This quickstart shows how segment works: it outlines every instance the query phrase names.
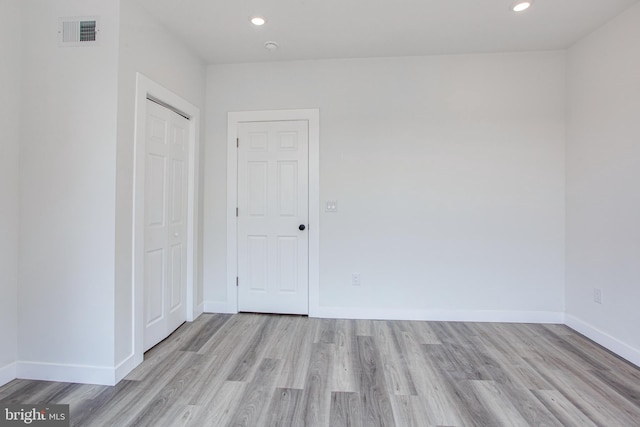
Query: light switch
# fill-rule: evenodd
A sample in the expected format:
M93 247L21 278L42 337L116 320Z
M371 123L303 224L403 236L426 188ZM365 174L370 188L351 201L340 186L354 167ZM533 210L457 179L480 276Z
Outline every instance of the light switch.
M326 201L325 210L325 212L329 212L333 213L337 212L337 201Z

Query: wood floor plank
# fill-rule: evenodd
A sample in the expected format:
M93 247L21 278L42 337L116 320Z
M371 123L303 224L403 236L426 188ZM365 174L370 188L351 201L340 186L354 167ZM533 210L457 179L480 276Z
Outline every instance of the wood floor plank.
M183 344L182 351L191 351L198 352L220 329L231 317L231 315L225 314L217 314L210 317L199 330L199 332L191 337L191 339Z
M434 331L431 326L432 322L404 321L398 321L393 323L399 326L397 327L402 330L406 333L413 334L416 338L417 342L421 344L441 344L441 342L437 335Z
M462 420L452 396L447 392L448 388L443 371L438 367L434 358L425 350L431 345L423 345L419 343L419 337L410 334L401 336L407 351L407 359L411 368L413 378L417 393L422 403L419 407L414 407L414 418L428 420L428 425L462 425ZM394 406L394 415L396 411Z
M197 322L186 322L180 325L173 333L156 345L145 352L144 356L145 360L152 361L156 359L162 359L164 351L172 351L180 349L192 336L197 335L201 328L204 326L205 322L199 319Z
M516 324L494 324L495 334L503 338L508 344L511 352L515 353L520 358L528 357L529 358L534 357L531 355L537 355L537 351L540 347L539 339L534 335L532 335L530 330L526 329L524 325Z
M564 325L560 325L566 330L574 333L562 334L563 338L571 345L582 349L582 354L589 354L593 353L594 357L599 360L610 370L615 370L621 376L627 378L635 383L640 385L640 369L626 360L599 345L586 337L574 332Z
M298 406L293 418L293 425L316 426L326 426L329 417L331 392L328 385L330 379L335 351L335 345L324 343L314 343L311 353L311 359L309 364L307 377L304 386L304 391L302 399L302 404Z
M623 375L618 371L610 369L606 371L596 370L591 370L590 373L602 383L607 385L611 389L622 399L627 400L637 408L640 409L640 381Z
M509 381L503 383L495 382L495 388L499 390L500 396L504 398L516 409L529 425L544 426L553 426L562 427L562 425L548 408L534 396L530 390L514 382Z
M265 345L268 340L269 334L276 320L275 317L269 316L264 318L262 325L258 329L244 352L229 375L227 380L232 381L249 381L260 363L260 356L266 349Z
M420 396L392 395L390 399L395 421L398 426L407 427L420 427L442 425L446 424L438 424L430 415L427 409L428 401ZM450 423L451 426L461 424Z
M562 335L558 335L541 325L526 325L526 327L535 332L537 340L549 344L545 347L546 352L559 359L563 359L573 366L579 366L584 369L608 370L607 364L600 359L592 357L589 353L584 351L579 347L571 344L566 340L566 336Z
M167 427L189 427L199 425L194 423L198 417L204 410L204 408L200 406L187 405L185 406L175 407L164 417L167 423Z
M356 361L357 349L355 330L355 321L351 320L338 320L336 324L335 341L335 346L336 352L334 357L333 376L331 387L331 391L350 392L357 392L359 388L358 380L360 375Z
M556 390L532 390L532 392L539 400L555 417L559 421L561 425L565 426L574 425L584 427L596 427L595 423L567 399L564 396L564 395Z
M456 322L451 323L439 323L435 329L442 343L440 347L445 354L445 358L448 359L453 368L450 372L455 376L459 376L470 380L495 380L504 375L498 363L485 351L484 346L478 345L478 339L480 332L470 325Z
M11 395L16 393L19 391L24 389L30 385L35 385L36 388L41 386L43 382L41 381L37 381L21 379L15 379L0 387L0 402L7 398ZM28 395L28 392L24 394Z
M380 355L387 386L389 387L391 393L398 395L416 395L417 393L406 360L406 349L402 348L397 334L392 329L391 322L383 321L378 321L374 323L374 329L377 345Z
M201 405L205 402L210 401L227 379L233 370L251 342L255 329L259 328L259 316L242 314L235 316L225 324L215 336L214 342L205 344L198 353L203 355L208 359L208 363L203 366L200 377L195 380L189 393L190 397L189 403L193 405Z
M358 392L331 392L331 399L329 425L332 427L362 427L362 418L360 396Z
M601 377L593 375L585 376L581 376L581 372L573 366L573 371L569 366L565 365L564 370L565 373L571 373L574 377L574 382L578 387L589 390L590 394L594 394L601 397L602 400L609 400L609 402L615 402L617 418L623 420L630 425L635 425L640 426L640 413L638 413L638 407L634 400L637 400L637 396L624 395L624 390L615 388L611 386L609 381L603 381Z
M277 387L282 388L304 389L307 378L308 370L312 355L313 343L320 321L319 319L312 319L306 318L298 322L294 331L294 336L286 356L280 377L277 382Z
M269 340L266 344L266 350L263 354L263 357L268 358L285 360L288 353L291 349L292 342L294 337L297 324L304 318L300 316L290 316L278 316L276 323L271 330Z
M190 358L189 362L166 384L158 391L149 403L145 405L143 410L139 412L130 424L132 426L141 426L158 425L173 408L173 406L180 402L180 398L190 386L199 373L202 362L203 355L193 354Z
M447 347L455 346L462 347L461 344L452 344L430 345L422 345L425 357L429 363L433 363L440 368L440 374L443 381L444 394L451 399L447 409L451 411L455 410L456 414L462 421L463 425L478 426L499 425L497 420L487 409L471 386L473 380L480 380L479 375L471 375L467 373L468 367L464 352L457 352L458 361L454 361ZM461 366L464 371L459 371Z
M17 404L24 403L35 404L54 399L56 395L65 390L70 386L75 386L72 384L51 382L39 381L27 381L20 387L16 388L2 400L3 403L12 404Z
M189 425L193 427L214 426L228 426L245 393L248 383L228 381L224 381L216 390L217 392L212 394L210 399L206 401L201 405L191 405L201 409L194 419Z
M373 337L359 336L357 338L359 362L361 366L360 387L360 392L362 404L363 425L368 426L395 426L395 422L389 397L389 393L385 381L382 362Z
M356 325L356 336L372 336L373 334L373 321L371 320L361 319L357 319L356 321L355 319Z
M94 398L81 400L76 404L70 405L71 426L85 426L90 425L92 420L99 418L100 414L106 413L117 402L134 394L136 389L142 387L138 381L123 380L113 387L107 387Z
M556 365L550 367L537 359L529 359L532 366L544 372L547 380L575 406L598 425L608 425L631 426L640 425L640 412L636 411L625 402L617 399L609 394L599 385L592 387L593 379L587 380L570 369L566 370L568 366L556 359Z
M211 339L202 346L198 352L200 354L211 356L218 354L226 350L226 344L232 339L239 343L248 343L248 337L252 337L259 325L263 322L264 318L258 315L247 313L240 313L234 315L226 322L220 328L215 335L215 339ZM237 340L240 335L243 340Z
M289 389L277 388L274 392L268 412L268 421L266 425L274 427L286 427L293 426L294 416L302 399L302 390L296 389Z
M80 384L75 384L79 387L73 389L68 393L58 399L60 403L71 401L79 401L94 400L104 392L112 389L115 387L111 387L102 385ZM51 403L51 399L47 398L47 402Z
M149 405L157 405L161 409L166 402L162 401L157 401L158 393L164 391L166 386L170 390L175 387L174 383L183 371L189 368L202 357L194 353L177 351L170 359L173 363L167 365L165 370L156 372L148 377L145 381L139 381L134 386L130 388L128 394L122 394L113 398L110 405L106 407L106 411L97 411L91 419L90 425L108 425L109 422L113 422L113 425L129 425L142 413L146 410Z
M483 346L489 355L502 367L508 367L508 378L495 378L496 381L504 383L509 382L513 382L518 384L527 389L540 390L550 390L554 388L537 372L514 351L507 340L496 331L494 324L485 324L483 327L484 331L477 337L475 341Z
M482 402L484 406L492 415L494 419L498 421L498 425L514 427L527 427L531 425L527 421L515 407L511 400L506 396L502 392L495 382L491 381L469 381L475 393ZM557 422L551 425L561 427ZM548 424L532 424L535 425L550 425Z
M323 319L320 323L314 343L320 343L333 344L335 343L335 339L337 323L337 319Z
M180 357L185 353L179 350L184 346L185 342L191 340L194 333L197 334L206 323L201 321L196 326L192 326L197 322L183 324L170 336L162 342L144 354L144 362L127 375L125 379L130 380L137 381L151 377L155 377L159 371L165 371L169 367L175 364L175 359Z
M445 370L455 378L471 380L493 380L494 378L487 370L483 364L469 351L470 347L457 343L438 345L429 345L429 348L437 348L437 352L433 353L437 356L437 360L440 364L441 369Z
M280 369L281 360L271 359L262 359L257 370L254 380L250 382L237 407L234 415L228 426L255 426L264 425L263 419L267 417L266 410L268 407L275 389L274 384Z
M451 394L453 400L458 414L462 420L462 425L479 427L494 426L500 426L500 420L495 417L491 410L489 410L472 385L475 380L471 380L463 378L455 377L448 372L444 375L448 378L447 385L447 393Z

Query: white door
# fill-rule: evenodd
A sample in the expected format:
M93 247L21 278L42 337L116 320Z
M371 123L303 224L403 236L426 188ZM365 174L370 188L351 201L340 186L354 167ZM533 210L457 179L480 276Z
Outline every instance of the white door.
M275 121L240 123L238 131L238 311L299 314L308 314L308 121Z
M152 347L165 338L186 320L186 303L187 193L189 124L187 119L170 110L151 101L147 100L144 207L144 345L145 351Z

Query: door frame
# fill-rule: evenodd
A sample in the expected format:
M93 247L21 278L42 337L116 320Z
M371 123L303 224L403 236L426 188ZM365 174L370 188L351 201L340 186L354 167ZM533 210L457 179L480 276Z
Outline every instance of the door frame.
M308 166L309 180L309 229L309 274L308 278L309 294L309 317L317 317L319 312L319 234L320 224L319 220L320 204L319 181L319 109L297 109L295 110L275 110L232 112L228 112L227 148L227 313L238 313L238 290L236 281L238 274L238 264L237 219L236 215L238 182L237 177L238 163L237 143L238 133L238 124L245 122L290 121L308 121L309 162Z
M193 321L202 311L201 307L196 307L197 261L198 237L197 233L198 215L198 171L200 115L200 110L180 96L150 79L141 73L137 73L136 80L134 155L133 238L133 335L133 344L135 364L141 363L144 357L143 344L144 322L144 231L145 171L147 100L151 99L172 110L177 111L188 117L189 121L188 159L187 194L187 236L186 321Z

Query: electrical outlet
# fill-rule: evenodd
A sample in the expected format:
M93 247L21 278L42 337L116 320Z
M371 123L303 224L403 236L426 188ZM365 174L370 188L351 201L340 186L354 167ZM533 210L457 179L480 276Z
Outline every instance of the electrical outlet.
M360 273L352 273L352 285L355 286L360 286L361 282L361 280Z
M594 288L593 293L593 299L595 303L602 304L602 289L598 288Z

